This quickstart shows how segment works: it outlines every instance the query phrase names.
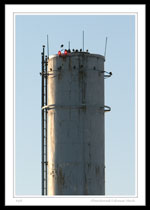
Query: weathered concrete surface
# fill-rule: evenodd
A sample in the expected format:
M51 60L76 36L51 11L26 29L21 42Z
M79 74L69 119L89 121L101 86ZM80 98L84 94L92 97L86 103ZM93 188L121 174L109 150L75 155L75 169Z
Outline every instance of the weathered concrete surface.
M48 195L105 195L105 185L104 180L105 176L104 157L104 114L103 110L104 102L104 57L99 55L79 53L72 53L65 57L54 56L48 60L48 71L51 75L48 76L48 105L54 104L53 108L48 111Z

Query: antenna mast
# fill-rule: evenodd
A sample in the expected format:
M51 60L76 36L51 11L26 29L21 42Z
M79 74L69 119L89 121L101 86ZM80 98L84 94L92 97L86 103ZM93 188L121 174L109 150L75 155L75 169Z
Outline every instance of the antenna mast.
M83 38L82 36L83 40L83 53L84 51L84 29L83 32Z
M70 40L68 43L68 50L70 50Z
M48 34L47 35L47 55L49 59L49 45Z
M106 53L107 45L107 38L106 36L105 46L104 57L106 57Z

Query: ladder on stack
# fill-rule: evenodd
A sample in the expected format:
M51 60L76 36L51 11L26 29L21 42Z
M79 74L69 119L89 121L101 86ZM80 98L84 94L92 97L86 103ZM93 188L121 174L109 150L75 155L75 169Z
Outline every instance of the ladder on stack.
M47 109L44 109L42 108L42 195L47 195L47 163ZM47 56L45 56L45 47L43 44L43 52L41 53L42 55L42 72L40 73L42 76L42 107L43 107L47 105L47 64L48 64L47 60Z

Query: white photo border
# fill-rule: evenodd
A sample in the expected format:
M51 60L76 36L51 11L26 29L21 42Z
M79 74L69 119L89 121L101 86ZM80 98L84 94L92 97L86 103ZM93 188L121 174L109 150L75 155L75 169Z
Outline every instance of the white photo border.
M114 205L145 205L145 131L145 115L142 113L145 109L145 72L142 70L145 69L145 5L99 5L101 4L93 5L47 5L25 5L21 4L15 5L5 5L5 120L5 191L5 205L78 205L103 205L107 206ZM137 174L136 175L136 196L62 196L16 196L15 193L15 145L14 147L15 139L15 15L27 15L55 15L108 15L135 15L135 87L135 100L136 104L135 109L135 127L136 143L135 148L136 154L136 163L135 165Z

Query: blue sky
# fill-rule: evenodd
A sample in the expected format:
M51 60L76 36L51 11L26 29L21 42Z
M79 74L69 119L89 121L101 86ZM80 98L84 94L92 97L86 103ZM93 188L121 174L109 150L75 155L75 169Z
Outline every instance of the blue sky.
M67 49L69 40L71 48L78 49L82 48L82 32L84 29L85 39L84 50L88 49L92 53L104 55L105 40L106 36L108 37L105 70L113 73L112 77L105 80L105 105L111 106L112 111L105 114L105 141L106 189L106 195L134 195L135 191L135 17L132 15L16 15L16 69L15 75L16 83L16 137L15 141L16 161L16 195L41 195L41 78L39 73L41 70L41 57L42 45L46 43L47 33L49 36L49 54L56 54L63 43Z

